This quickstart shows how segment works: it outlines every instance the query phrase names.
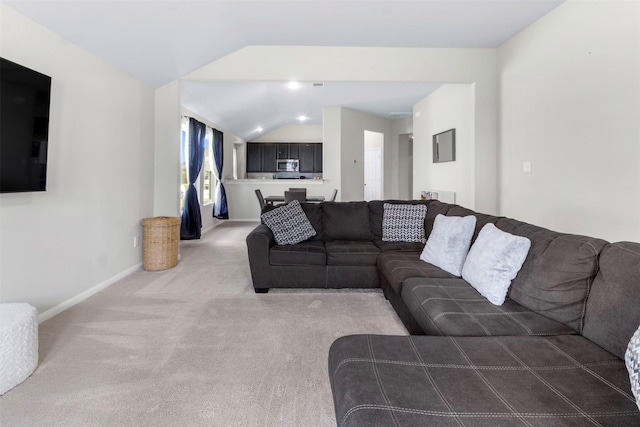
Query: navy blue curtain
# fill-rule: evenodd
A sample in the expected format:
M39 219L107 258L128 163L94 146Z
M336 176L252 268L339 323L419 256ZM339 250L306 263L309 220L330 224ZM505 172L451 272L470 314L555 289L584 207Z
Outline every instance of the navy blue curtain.
M223 133L213 128L213 153L217 171L216 170L218 181L218 191L216 192L217 196L214 204L213 215L215 218L222 219L229 219L226 195L225 189L222 183L223 159Z
M206 125L192 118L189 118L188 165L188 177L189 184L186 192L182 217L180 236L181 240L199 239L201 236L202 221L199 202L196 189L194 184L201 170L203 161L204 144Z

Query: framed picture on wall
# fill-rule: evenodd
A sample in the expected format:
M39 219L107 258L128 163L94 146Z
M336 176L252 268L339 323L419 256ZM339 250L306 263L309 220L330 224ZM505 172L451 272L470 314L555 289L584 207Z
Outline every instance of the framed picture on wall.
M451 129L446 131L433 135L433 163L438 163L454 161L456 160L456 153L455 144L456 140L455 135L455 129Z

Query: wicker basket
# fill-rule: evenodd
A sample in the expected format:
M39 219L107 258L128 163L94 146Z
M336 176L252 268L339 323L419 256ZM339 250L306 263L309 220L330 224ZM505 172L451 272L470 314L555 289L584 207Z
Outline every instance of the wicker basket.
M143 231L143 266L145 270L155 271L169 269L175 267L178 261L178 252L180 236L180 227L181 219L173 217L154 217L142 219Z

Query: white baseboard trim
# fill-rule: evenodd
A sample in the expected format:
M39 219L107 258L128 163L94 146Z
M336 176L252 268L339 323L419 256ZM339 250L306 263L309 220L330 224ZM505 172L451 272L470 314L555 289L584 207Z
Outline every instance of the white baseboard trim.
M142 263L138 263L130 268L104 281L81 293L69 299L38 315L37 321L40 323L51 318L56 315L86 299L94 294L136 271L142 267Z

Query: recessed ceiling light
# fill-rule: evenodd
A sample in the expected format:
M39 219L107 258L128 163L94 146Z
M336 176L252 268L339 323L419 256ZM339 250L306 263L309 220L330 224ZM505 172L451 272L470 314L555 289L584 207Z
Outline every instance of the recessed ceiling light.
M300 88L300 83L295 81L292 81L288 83L288 88L292 90L296 90Z
M263 128L259 126L259 127L256 128L255 131L256 132L260 133L263 132L264 129Z
M306 121L308 118L308 116L303 114L299 116L298 115L297 119L302 122Z

